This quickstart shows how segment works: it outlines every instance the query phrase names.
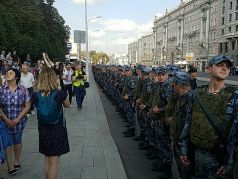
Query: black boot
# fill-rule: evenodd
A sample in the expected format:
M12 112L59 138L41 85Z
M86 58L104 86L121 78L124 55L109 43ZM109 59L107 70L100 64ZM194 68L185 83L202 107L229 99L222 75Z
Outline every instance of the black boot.
M162 164L152 167L152 171L162 172L167 171L167 170L171 172L171 164L169 163L160 163Z
M135 136L135 129L130 129L130 133L129 131L128 133L123 136L125 137L131 137Z

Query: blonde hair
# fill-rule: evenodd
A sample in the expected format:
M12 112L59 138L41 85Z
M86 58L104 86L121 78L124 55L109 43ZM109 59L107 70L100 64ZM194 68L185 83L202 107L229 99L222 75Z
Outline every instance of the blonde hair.
M44 68L39 74L38 79L37 90L43 92L50 92L54 90L58 90L60 85L59 80L59 79L53 69L49 68Z

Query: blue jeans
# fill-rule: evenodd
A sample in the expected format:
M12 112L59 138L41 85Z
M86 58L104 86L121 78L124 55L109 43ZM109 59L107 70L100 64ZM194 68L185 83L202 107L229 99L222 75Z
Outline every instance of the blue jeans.
M74 93L76 97L76 101L78 108L81 108L82 106L83 101L86 94L86 92L85 88L81 87L75 87L74 85Z

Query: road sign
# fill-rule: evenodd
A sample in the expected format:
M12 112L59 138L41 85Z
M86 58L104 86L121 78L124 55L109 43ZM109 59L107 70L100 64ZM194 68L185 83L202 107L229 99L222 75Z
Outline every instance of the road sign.
M67 43L67 48L70 52L72 48L72 43Z
M85 43L86 39L85 41L85 31L74 30L74 43Z

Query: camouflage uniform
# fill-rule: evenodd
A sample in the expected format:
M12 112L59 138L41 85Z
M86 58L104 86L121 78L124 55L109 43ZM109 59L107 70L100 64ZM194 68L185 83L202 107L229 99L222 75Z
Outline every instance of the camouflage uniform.
M190 76L187 74L183 72L176 72L172 78L175 85L186 86L189 91L185 92L187 93L182 95L177 94L173 94L170 99L170 105L172 100L174 103L173 111L174 111L170 128L170 136L172 145L174 148L174 154L178 169L181 178L186 179L192 178L191 177L192 169L188 167L185 167L182 163L180 157L182 155L189 153L189 151L182 151L180 147L187 143L188 143L189 137L187 134L190 128L192 111L193 104L195 100L195 96L193 91L191 90L190 83ZM171 114L171 109L168 110L170 111L166 111Z
M151 92L152 92L152 83L153 83L152 79L148 76L144 81L143 79L143 85L140 98L140 104L145 105L145 109L142 111L141 112L142 116L142 120L138 121L139 123L140 129L141 127L142 132L146 132L145 131L148 121L146 105L149 100ZM142 73L144 73L143 71Z
M233 177L234 179L238 178L238 91L237 89L232 97L231 102L229 104L226 111L226 116L227 120L232 122L233 124L231 128L231 129L228 140L227 149L228 154L227 158L226 167L226 173L230 176L231 176L233 172L234 177Z
M135 122L133 116L134 118L134 108L132 107L133 97L134 99L134 94L137 82L137 77L133 75L132 74L129 78L128 76L125 82L124 88L122 93L122 97L125 97L123 96L128 95L129 99L125 101L127 108L127 112L126 110L127 116L127 117L129 124L130 128L133 129L135 128ZM126 70L132 70L128 68L127 68Z
M170 146L170 142L169 127L166 123L165 120L165 113L167 108L168 100L171 95L173 91L171 84L168 80L162 83L161 83L159 88L158 89L157 94L154 99L152 103L152 107L158 106L160 110L160 111L157 115L156 113L155 124L155 129L156 141L158 149L161 154L162 160L161 166L159 170L162 171L166 170L171 169L172 159L172 154Z
M190 135L190 139L195 148L195 161L196 165L195 172L195 178L218 178L220 177L216 174L221 165L223 165L224 160L221 152L220 147L221 142L213 127L211 126L197 101L195 101L192 117L192 121ZM208 92L208 86L204 86L197 89L199 95L209 107L209 109L213 115L217 117L218 121L223 128L224 134L228 137L230 129L230 121L226 120L224 115L230 98L234 91L229 87L222 89L219 93L215 94ZM184 151L188 151L187 144L181 147Z

